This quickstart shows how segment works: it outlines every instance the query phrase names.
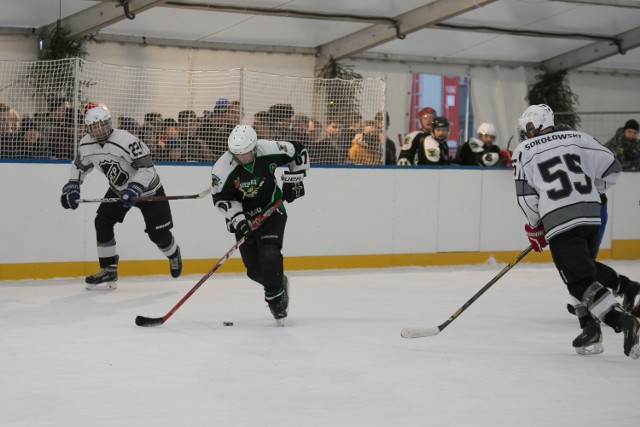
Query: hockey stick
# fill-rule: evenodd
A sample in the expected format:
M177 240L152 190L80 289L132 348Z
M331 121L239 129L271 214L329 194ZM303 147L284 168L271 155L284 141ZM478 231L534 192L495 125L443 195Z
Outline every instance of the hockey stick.
M448 320L436 327L424 328L402 328L400 335L404 338L416 338L434 336L438 334L452 322L495 283L520 261L533 249L530 245L523 251L512 261L506 266L490 281L482 288L470 299L451 316Z
M166 322L191 295L193 295L196 291L239 247L243 244L246 239L243 235L234 245L192 288L173 308L162 317L157 318L153 318L141 316L137 316L135 320L135 324L142 327L160 326ZM270 216L279 208L283 201L281 198L280 200L262 214L257 217L253 220L252 227L255 230Z
M197 194L187 195L161 196L136 197L132 198L133 201L138 202L168 201L169 200L196 199L203 198L210 194L211 188L209 188ZM123 199L119 198L104 198L100 199L81 199L77 200L77 203L110 203L119 202Z

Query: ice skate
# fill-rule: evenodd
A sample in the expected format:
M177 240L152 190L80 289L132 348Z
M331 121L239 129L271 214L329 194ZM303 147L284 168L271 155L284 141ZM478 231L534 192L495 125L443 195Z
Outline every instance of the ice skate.
M172 256L168 258L169 260L170 271L173 278L176 278L180 276L182 272L182 261L181 254L179 246L177 246L176 251Z
M109 266L101 269L95 274L86 277L85 282L86 282L85 289L88 290L111 290L117 288L118 273L117 275L117 266Z
M265 299L269 306L271 312L274 318L279 326L284 326L284 320L287 316L287 312L289 301L289 281L287 277L283 275L283 291L277 295L273 297Z
M625 355L626 355L633 359L637 359L640 358L640 346L639 342L640 336L640 320L634 316L628 313L622 313L620 319L620 328L624 335L624 344L623 346Z
M594 319L590 319L580 334L575 338L572 344L577 354L584 355L594 355L603 353L602 334L600 326L600 322Z

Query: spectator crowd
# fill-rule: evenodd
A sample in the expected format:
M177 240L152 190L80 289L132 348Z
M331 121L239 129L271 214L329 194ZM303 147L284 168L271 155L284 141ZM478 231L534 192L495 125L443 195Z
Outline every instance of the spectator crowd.
M474 136L451 152L449 145L450 124L447 118L438 115L435 109L427 107L417 112L421 128L406 135L397 150L395 142L387 136L390 120L388 112L378 112L374 117L364 118L357 112L330 116L323 121L305 114L296 113L292 104L272 104L266 109L255 113L250 121L259 138L266 139L301 142L308 148L311 164L352 165L394 165L407 166L430 165L449 165L495 167L511 167L510 151L498 145L495 124L487 122L480 123ZM138 123L133 117L119 116L114 126L128 131L143 141L149 148L154 161L214 162L227 150L227 138L233 128L243 120L240 102L220 97L211 110L205 110L200 117L192 110L179 111L177 118L165 117L159 112L146 112L142 123ZM48 96L47 111L24 117L5 103L0 103L0 158L39 159L73 159L75 139L80 140L85 133L83 116L85 111L98 104L90 102L75 114L69 102L62 97ZM606 144L627 170L640 170L640 144L638 140L639 126L637 120L629 119Z

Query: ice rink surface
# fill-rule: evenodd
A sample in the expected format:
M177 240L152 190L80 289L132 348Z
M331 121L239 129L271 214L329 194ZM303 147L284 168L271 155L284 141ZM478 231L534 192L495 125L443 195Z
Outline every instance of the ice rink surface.
M285 328L277 327L262 297L261 288L242 275L215 273L162 327L144 328L134 325L136 315L162 317L194 286L201 276L121 278L117 291L85 292L82 278L34 281L0 282L0 426L520 426L596 427L640 424L640 363L623 356L621 335L603 327L605 353L595 356L578 356L570 343L579 332L577 320L566 311L568 294L552 264L518 264L438 336L409 340L398 334L406 326L431 327L442 323L500 271L505 264L488 263L480 266L308 272L291 272L291 307ZM609 262L620 273L640 279L640 262Z

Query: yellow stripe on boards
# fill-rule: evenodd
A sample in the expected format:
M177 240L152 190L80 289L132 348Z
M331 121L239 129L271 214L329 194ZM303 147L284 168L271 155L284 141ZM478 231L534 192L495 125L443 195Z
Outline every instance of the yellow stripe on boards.
M309 270L354 269L358 268L367 269L418 266L438 266L482 264L492 261L499 263L510 263L521 251L494 251L490 252L451 252L447 253L351 255L329 256L285 257L285 270ZM46 279L55 278L82 277L97 272L99 268L97 261L85 262L24 263L12 264L0 264L0 280ZM168 260L120 260L118 272L120 276L170 275ZM613 240L611 249L602 249L597 259L602 260L612 259L616 260L633 259L640 259L640 240ZM204 274L214 266L218 259L190 259L183 261L183 275ZM240 258L233 258L226 261L218 271L222 273L244 273L245 269ZM521 262L552 262L550 251L546 250L542 253L531 253Z

